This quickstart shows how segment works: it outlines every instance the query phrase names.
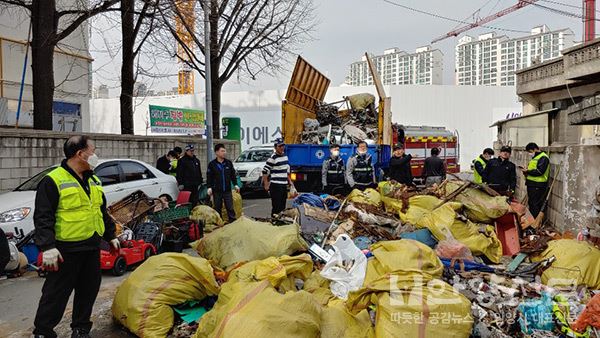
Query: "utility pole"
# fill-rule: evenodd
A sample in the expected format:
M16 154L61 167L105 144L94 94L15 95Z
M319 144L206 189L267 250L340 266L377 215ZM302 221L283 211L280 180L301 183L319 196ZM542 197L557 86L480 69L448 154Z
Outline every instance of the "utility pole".
M212 94L211 71L211 52L210 29L209 16L212 9L211 0L205 0L204 17L205 50L205 84L206 88L205 93L206 126L207 154L207 165L213 158L213 133L212 110Z

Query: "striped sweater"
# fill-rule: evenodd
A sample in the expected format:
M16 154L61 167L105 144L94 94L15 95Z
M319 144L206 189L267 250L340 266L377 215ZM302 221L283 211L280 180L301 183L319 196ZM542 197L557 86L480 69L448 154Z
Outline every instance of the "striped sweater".
M263 175L270 175L270 182L274 184L280 184L287 185L288 181L288 175L290 172L290 168L287 155L278 155L275 151L267 161L263 169Z

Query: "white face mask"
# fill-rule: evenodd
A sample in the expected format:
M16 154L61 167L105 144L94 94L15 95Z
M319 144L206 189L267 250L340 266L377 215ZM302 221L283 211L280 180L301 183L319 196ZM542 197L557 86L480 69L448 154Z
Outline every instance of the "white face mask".
M339 151L331 151L331 155L334 157L338 157L339 155Z
M94 154L90 156L89 156L87 160L87 162L89 165L91 169L93 169L98 165L99 161L98 155Z

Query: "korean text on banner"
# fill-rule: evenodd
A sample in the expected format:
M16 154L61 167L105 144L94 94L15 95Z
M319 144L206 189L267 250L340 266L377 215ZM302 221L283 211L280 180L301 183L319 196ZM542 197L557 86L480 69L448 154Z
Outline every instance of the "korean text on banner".
M180 108L176 108L150 105L149 110L151 131L154 133L179 134L192 134L196 135L205 133L205 113L203 110Z

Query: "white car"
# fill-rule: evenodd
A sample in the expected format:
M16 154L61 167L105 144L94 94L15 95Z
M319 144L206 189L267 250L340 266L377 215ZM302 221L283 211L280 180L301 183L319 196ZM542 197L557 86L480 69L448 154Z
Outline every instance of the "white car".
M241 189L245 191L258 191L262 190L262 171L267 160L273 153L273 146L255 146L243 151L233 163L234 167L242 182L242 186Z
M142 191L151 198L166 197L171 200L176 200L179 192L175 177L163 173L154 167L140 161L128 159L112 159L108 160L100 160L98 166L94 169L95 173L101 180L107 201L107 206L138 190ZM0 228L6 232L13 232L22 230L25 235L34 229L33 218L36 190L39 183L56 165L44 170L23 183L12 192L0 194Z

